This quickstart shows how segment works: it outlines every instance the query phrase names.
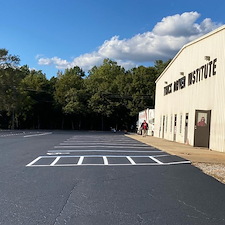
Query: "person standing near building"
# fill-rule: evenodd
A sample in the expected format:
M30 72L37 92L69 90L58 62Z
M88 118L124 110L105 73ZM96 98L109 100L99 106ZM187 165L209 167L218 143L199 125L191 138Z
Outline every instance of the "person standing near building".
M141 125L143 138L144 137L146 137L148 128L148 124L145 119Z

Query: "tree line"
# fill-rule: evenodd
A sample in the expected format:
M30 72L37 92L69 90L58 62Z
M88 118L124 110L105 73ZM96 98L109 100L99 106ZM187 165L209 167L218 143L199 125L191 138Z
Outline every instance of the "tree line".
M104 59L102 65L93 67L87 74L78 66L68 69L62 72L59 71L56 76L48 80L42 71L31 70L28 65L19 66L20 58L17 56L9 54L8 50L4 49L0 49L0 129L75 129L84 130L108 130L112 127L118 130L129 130L131 125L135 126L138 113L146 108L154 108L155 90L155 81L170 61L164 62L161 60L157 60L154 66L150 67L141 66L127 70L120 66L116 62L109 59Z

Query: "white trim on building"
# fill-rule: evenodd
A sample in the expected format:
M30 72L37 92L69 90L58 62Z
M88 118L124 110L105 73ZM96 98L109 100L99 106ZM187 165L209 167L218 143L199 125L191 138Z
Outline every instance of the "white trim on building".
M154 136L177 142L190 144L191 146L206 147L218 151L225 152L225 25L215 30L186 45L181 49L156 81L155 128ZM201 118L206 120L206 125L201 127L199 122Z

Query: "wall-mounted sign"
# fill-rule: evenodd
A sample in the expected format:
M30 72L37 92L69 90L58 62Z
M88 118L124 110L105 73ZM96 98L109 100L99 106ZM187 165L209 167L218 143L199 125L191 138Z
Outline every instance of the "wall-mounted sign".
M215 59L204 65L199 68L188 74L188 85L191 85L201 81L210 77L216 75L216 66L217 58L215 58Z
M204 79L206 79L216 75L216 68L217 58L215 58L215 59L200 67L189 73L187 77L185 76L171 83L164 87L164 95L167 95L171 93L182 89L186 87L186 83L188 83L188 86L192 85L201 81ZM188 80L187 82L185 81Z

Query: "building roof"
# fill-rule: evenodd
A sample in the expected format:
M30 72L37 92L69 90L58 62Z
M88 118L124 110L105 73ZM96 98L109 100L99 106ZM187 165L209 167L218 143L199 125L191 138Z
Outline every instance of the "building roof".
M164 70L160 75L155 82L156 84L159 81L164 74L174 62L176 59L184 50L185 49L190 46L197 43L198 42L199 42L204 39L208 38L210 36L214 35L216 33L220 32L225 29L225 25L224 25L220 27L200 37L184 45L175 56Z

